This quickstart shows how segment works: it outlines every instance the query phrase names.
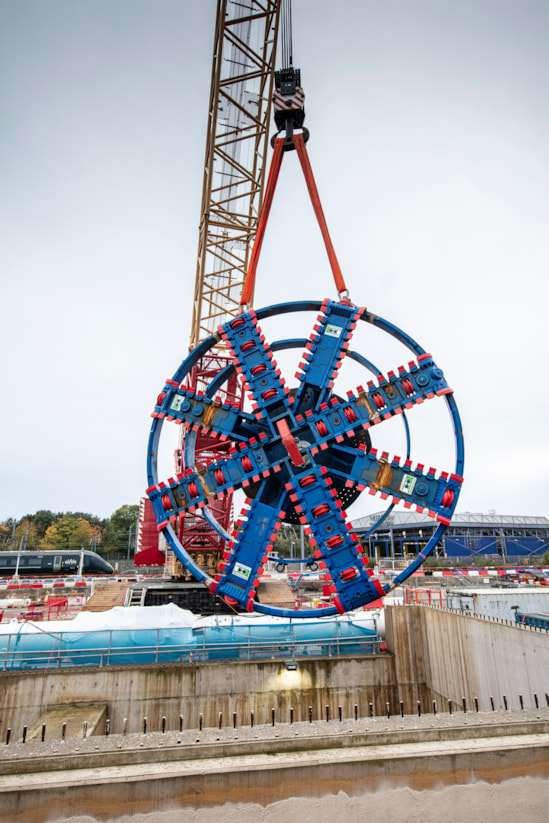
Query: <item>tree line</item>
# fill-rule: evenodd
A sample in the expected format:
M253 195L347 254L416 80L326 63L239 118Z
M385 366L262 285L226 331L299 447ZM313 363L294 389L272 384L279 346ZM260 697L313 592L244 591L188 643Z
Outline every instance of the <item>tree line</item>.
M33 514L29 514L18 520L10 518L0 523L0 551L16 550L36 551L89 549L102 554L126 552L130 549L132 557L135 551L139 505L122 505L109 518L103 519L91 514L80 512L66 512L56 513L46 510L41 510Z

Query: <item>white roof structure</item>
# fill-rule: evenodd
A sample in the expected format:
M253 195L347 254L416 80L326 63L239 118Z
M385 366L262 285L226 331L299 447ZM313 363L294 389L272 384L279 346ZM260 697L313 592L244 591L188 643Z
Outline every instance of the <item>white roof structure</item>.
M529 516L489 514L465 512L452 515L451 526L462 528L466 527L477 528L544 528L549 530L549 518L542 516ZM395 508L384 521L379 528L406 528L437 527L437 522L423 513L415 512L407 510L403 511ZM360 530L370 528L382 516L383 512L378 512L352 521L353 530Z

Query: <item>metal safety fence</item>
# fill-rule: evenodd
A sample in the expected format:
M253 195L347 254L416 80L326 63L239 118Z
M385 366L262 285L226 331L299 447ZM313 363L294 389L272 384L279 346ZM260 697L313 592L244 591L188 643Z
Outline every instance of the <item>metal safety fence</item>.
M110 666L173 663L199 663L234 660L259 660L263 659L286 660L289 668L296 659L310 657L336 657L346 655L376 655L385 647L378 635L371 634L360 637L316 637L312 640L293 637L286 639L257 640L250 634L242 640L216 643L207 640L206 632L200 637L195 633L190 642L171 642L165 637L167 630L150 630L146 633L153 636L148 643L131 642L132 631L105 630L67 639L67 635L49 633L0 635L0 671L91 666L100 667Z

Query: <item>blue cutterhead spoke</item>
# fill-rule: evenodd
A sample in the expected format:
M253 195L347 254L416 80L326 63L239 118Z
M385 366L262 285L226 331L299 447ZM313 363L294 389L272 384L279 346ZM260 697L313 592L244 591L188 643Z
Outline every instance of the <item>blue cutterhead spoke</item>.
M152 417L183 425L187 431L192 430L204 432L213 432L222 439L229 439L239 441L245 441L256 433L258 428L255 416L245 412L236 405L224 402L219 399L212 399L199 392L192 391L179 386L175 381L167 380L161 392L158 397Z
M295 395L295 406L296 414L303 414L307 409L316 408L330 396L345 353L349 347L356 324L364 310L352 305L325 300L322 304L320 313L304 352L296 375L300 383Z
M229 347L235 367L252 402L252 410L257 420L265 420L269 426L272 434L276 436L275 419L289 415L293 400L258 323L254 310L239 316L218 329L220 335Z
M296 422L299 426L305 423L311 426L315 442L321 448L327 448L332 441L342 442L345 436L353 436L361 429L365 430L421 404L427 400L451 394L452 390L447 384L442 371L437 367L430 354L425 354L410 362L406 370L402 365L396 373L390 370L386 376L379 374L376 382L369 380L366 389L360 385L355 392L348 392L346 401L333 396L326 402L320 402L317 407L296 415Z
M238 605L252 611L261 576L268 558L268 554L285 513L277 507L263 503L260 492L255 499L247 499L245 508L235 525L232 540L228 542L216 575L210 587L211 592L222 596L232 605Z
M236 448L232 448L228 457L211 463L206 463L170 478L165 482L160 482L148 488L147 493L151 501L160 527L168 522L174 522L179 514L186 512L193 513L202 509L214 499L219 498L238 489L246 489L280 470L280 466L270 461L260 441L253 440L246 446L242 444Z
M408 509L413 508L419 512L424 513L442 523L448 525L455 508L463 480L460 475L437 470L431 466L426 470L424 465L419 463L413 465L410 459L402 460L397 456L390 457L386 451L379 454L375 447L368 451L361 445L351 452L356 455L353 463L345 474L345 485L350 488L357 486L359 491L365 490L393 503L401 503ZM338 448L341 452L352 451L343 446ZM332 474L337 475L337 468Z
M337 596L332 599L337 609L342 612L356 608L382 595L386 592L368 570L363 548L358 542L348 523L340 501L325 467L311 466L310 470L287 484L286 489L298 515L312 549L313 555L330 578Z

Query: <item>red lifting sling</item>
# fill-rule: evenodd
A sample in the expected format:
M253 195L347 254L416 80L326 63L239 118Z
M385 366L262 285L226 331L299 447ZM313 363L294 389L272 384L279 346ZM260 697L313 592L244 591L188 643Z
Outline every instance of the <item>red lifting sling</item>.
M244 307L249 305L254 289L257 266L265 231L282 162L284 151L284 144L288 142L288 138L278 136L274 141L274 151L269 172L264 199L260 215L254 244L241 296L240 305ZM339 297L344 301L348 300L348 292L329 233L309 159L302 131L292 134L292 140L300 161L311 200L326 248Z

